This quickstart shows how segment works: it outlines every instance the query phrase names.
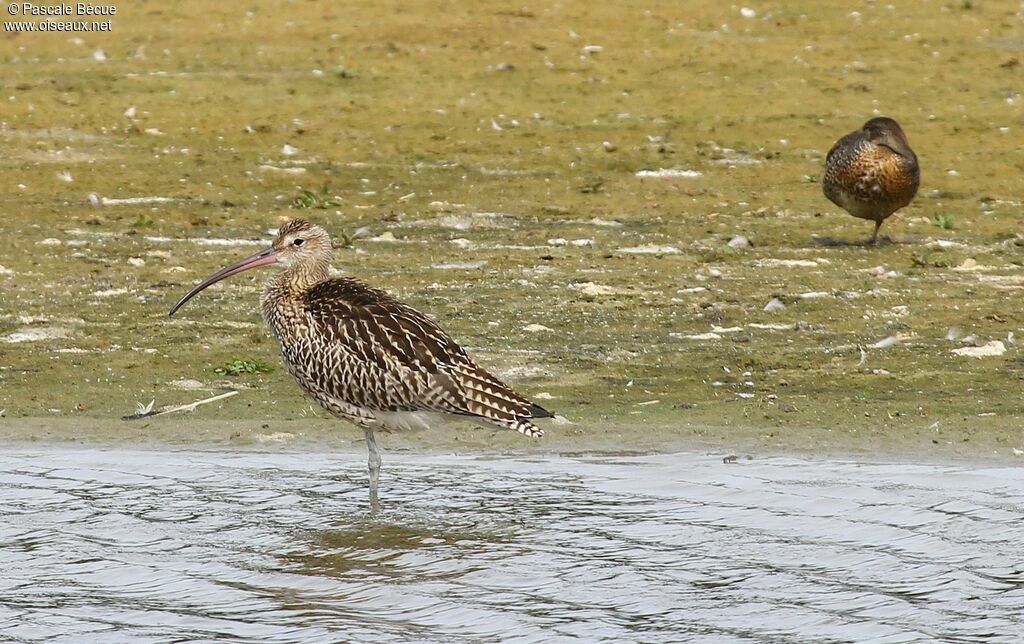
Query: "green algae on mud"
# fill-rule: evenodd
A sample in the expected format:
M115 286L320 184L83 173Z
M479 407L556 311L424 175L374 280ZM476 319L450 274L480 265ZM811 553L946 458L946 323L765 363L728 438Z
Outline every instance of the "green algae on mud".
M357 2L341 10L308 2L241 10L202 4L124 9L110 34L8 36L0 55L7 108L0 131L4 218L0 219L0 409L7 409L0 431L20 435L18 419L84 420L116 419L153 398L160 404L191 402L224 385L243 386L242 395L168 422L300 423L310 407L282 370L225 379L213 370L238 357L276 364L276 349L256 316L257 277L239 277L205 293L175 320L165 318L167 309L193 282L265 241L268 229L297 214L356 237L352 248L338 249L335 264L432 313L485 364L575 424L550 428L585 449L621 434L621 449L644 449L701 439L842 449L887 442L926 452L943 444L984 445L979 451L1022 449L1021 356L1008 335L1021 335L1021 243L1018 61L1021 19L997 3L932 2L832 7L813 2L764 4L752 19L721 3L653 3L642 7L565 3L546 9L438 2L412 6ZM830 206L816 181L829 145L878 111L900 120L922 162L922 189L916 201L885 224L895 243L862 248L870 227ZM951 354L963 344L945 339L949 327L1005 347L1004 355L974 359ZM294 208L304 190L329 196L309 208ZM736 234L750 238L752 248L736 250L726 244ZM773 297L785 304L783 311L763 311ZM886 348L867 348L890 336L899 341Z

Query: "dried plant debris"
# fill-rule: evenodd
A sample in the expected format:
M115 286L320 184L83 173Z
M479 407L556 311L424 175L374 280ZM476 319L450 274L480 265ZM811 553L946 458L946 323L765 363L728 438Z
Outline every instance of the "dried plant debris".
M154 411L155 400L150 401L149 404L137 403L137 409L135 414L122 417L122 420L135 420L159 416L177 412L191 412L199 406L228 398L237 395L239 392L235 390L231 390L212 397L183 405L171 405L163 406Z

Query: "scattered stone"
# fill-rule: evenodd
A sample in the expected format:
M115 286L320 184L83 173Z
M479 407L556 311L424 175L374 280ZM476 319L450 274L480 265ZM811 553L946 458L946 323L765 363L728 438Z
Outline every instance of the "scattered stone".
M712 332L705 333L685 335L669 334L674 337L679 337L684 339L697 340L718 340L722 338L720 334Z
M608 141L603 141L602 145L605 151L610 153L616 151L617 147L612 143Z
M145 205L171 203L178 201L176 198L159 196L145 196L141 197L115 198L98 197L101 206L135 205Z
M993 357L1003 355L1006 351L1006 347L1002 341L995 340L978 347L970 346L951 350L952 353L959 356L983 358L981 357Z
M698 171L685 169L658 169L654 170L641 170L636 172L635 176L639 178L696 178L702 176L702 173Z
M402 226L417 227L438 227L459 230L482 229L508 229L515 225L516 218L509 214L489 212L469 212L467 213L442 215L435 217L407 222L403 222Z
M960 327L954 326L948 329L946 334L944 338L947 341L957 341L962 337L963 333Z
M453 203L446 201L433 201L428 204L429 209L441 212L452 212L457 209L465 207L465 204L459 203Z
M54 238L47 238L37 242L37 245L48 246L58 246L62 245L62 241L58 239Z
M106 289L95 291L93 294L94 297L111 297L130 293L129 289L123 288L113 288L111 289Z
M931 248L947 249L956 248L965 248L966 244L949 240L938 239L928 243L927 246Z
M11 343L33 342L64 338L68 337L69 333L68 329L57 327L41 327L37 328L23 328L16 331L0 337L0 342Z
M590 239L577 239L570 241L571 245L578 247L592 247L594 244L594 240Z
M486 260L480 260L478 261L443 263L432 265L432 268L440 270L474 270L482 268L487 264Z
M552 239L548 239L547 242L548 245L558 247L565 246L569 243L566 239L562 238L554 238Z
M254 436L255 440L260 443L284 443L294 438L295 434L287 432L275 432L270 434L258 434Z
M645 245L618 249L618 252L632 254L652 254L656 255L675 254L679 254L683 251L673 246L662 246L651 244Z
M583 282L579 283L571 284L567 288L578 291L583 295L589 297L609 296L617 293L616 289L612 287L591 282Z
M727 246L735 250L739 250L746 249L751 247L751 243L746 236L734 236L727 244Z
M961 264L953 268L954 271L963 272L980 272L996 270L998 267L980 264L974 258L965 258Z
M721 327L716 325L712 325L712 331L718 333L733 333L742 331L743 327L739 326L727 327Z
M883 349L892 347L899 343L903 339L897 335L892 335L868 346L867 348L874 349Z
M399 241L395 236L393 232L389 231L385 231L385 232L375 237L369 237L365 239L365 241L374 242L395 242Z
M803 267L817 267L821 265L817 260L787 259L768 258L755 261L755 266L762 267L784 267L788 268Z
M306 173L306 168L302 167L295 167L281 168L267 164L259 165L259 170L263 171L278 172L288 174L302 174Z
M145 265L145 260L141 258L135 257L131 257L126 260L128 264L134 267L141 267Z
M582 223L604 227L622 227L623 223L616 220L608 220L595 217L589 220L581 221L577 220L569 223Z
M553 332L554 330L550 328L540 324L530 324L523 327L524 331L533 333L536 332Z
M193 379L178 379L169 382L168 384L173 387L186 390L196 390L209 388L209 387L200 381Z
M781 300L777 298L773 298L764 307L763 311L771 313L781 311L785 309L785 305Z

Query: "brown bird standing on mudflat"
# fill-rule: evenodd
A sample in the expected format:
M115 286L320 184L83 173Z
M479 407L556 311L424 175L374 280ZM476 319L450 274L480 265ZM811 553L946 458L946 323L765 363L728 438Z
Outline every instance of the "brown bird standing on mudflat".
M879 229L883 221L899 209L909 204L918 190L920 179L918 160L903 130L895 120L884 116L868 120L861 129L850 133L838 140L827 155L822 186L825 196L855 217L875 221L875 227L869 243L876 244Z
M188 292L170 311L170 316L201 290L227 277L257 267L275 264L283 268L265 281L260 301L263 317L278 340L286 367L303 391L329 412L362 428L368 445L371 507L377 509L380 457L373 431L425 429L454 416L538 437L544 434L532 419L553 417L551 413L523 397L475 363L460 346L427 316L354 278L329 278L333 242L324 228L298 218L282 226L270 247L217 272Z

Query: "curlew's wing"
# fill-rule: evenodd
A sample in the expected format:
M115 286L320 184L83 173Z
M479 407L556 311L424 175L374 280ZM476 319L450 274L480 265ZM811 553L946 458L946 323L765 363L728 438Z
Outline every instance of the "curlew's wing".
M318 373L305 375L314 377L322 390L334 398L365 409L381 411L431 411L471 416L529 434L538 429L528 422L530 418L551 417L550 413L519 395L493 375L475 364L462 348L435 323L423 314L380 291L353 279L335 279L319 283L306 293L304 307L312 332L304 351L315 352L319 359L303 361L314 356L294 356L298 364L317 364Z

